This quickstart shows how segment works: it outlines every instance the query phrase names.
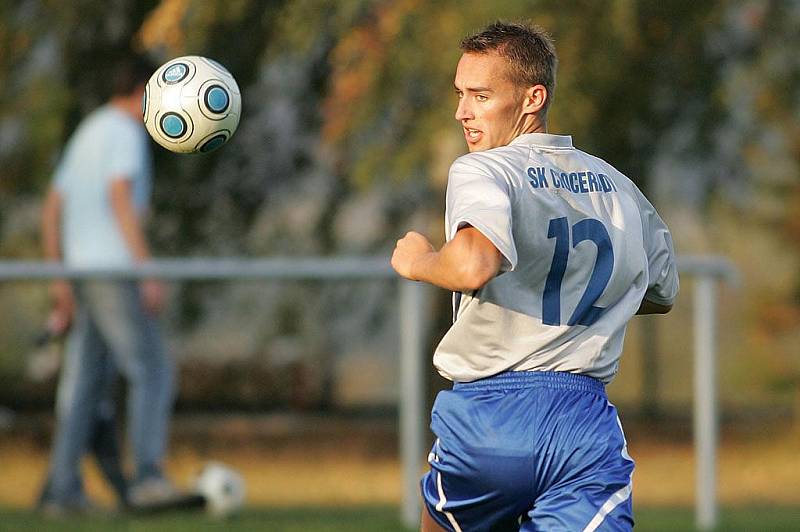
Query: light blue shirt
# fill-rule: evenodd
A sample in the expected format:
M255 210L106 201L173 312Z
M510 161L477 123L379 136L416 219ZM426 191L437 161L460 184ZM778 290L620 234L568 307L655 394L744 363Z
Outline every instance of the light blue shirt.
M72 266L92 267L124 266L132 263L132 256L120 230L112 209L110 198L110 184L117 179L127 179L131 181L134 207L139 215L143 215L149 203L152 185L152 162L146 133L142 123L111 105L105 105L86 117L69 140L54 176L54 185L62 198L62 248L65 263Z

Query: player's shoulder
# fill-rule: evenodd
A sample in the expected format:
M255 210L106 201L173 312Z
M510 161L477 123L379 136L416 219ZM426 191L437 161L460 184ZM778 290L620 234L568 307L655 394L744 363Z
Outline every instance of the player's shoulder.
M74 137L89 135L94 134L98 130L102 129L103 125L106 120L106 112L104 106L101 106L91 111L83 117L78 124L73 134Z
M622 176L628 179L628 177L626 176L613 165L606 160L600 157L579 149L575 149L580 155L582 157L593 166L599 167L603 168L616 176Z
M455 159L450 168L451 175L455 172L463 171L493 175L501 173L510 166L514 165L519 158L520 164L524 164L525 158L525 150L520 150L519 146L508 145L487 150L467 153Z
M101 142L110 139L118 139L122 138L127 140L136 135L136 124L131 118L126 116L120 111L107 104L94 110L88 115L84 119L78 129L84 136L93 139L92 142Z
M486 152L480 151L482 152L473 152L462 155L455 159L451 165L451 172L459 170L476 169L476 170L490 168L495 163L494 159L488 156Z
M612 178L619 189L624 192L635 201L638 206L640 213L652 213L656 212L654 207L648 198L635 182L604 159L590 154L586 152L580 152L594 164L601 165Z
M65 148L65 153L70 157L82 157L85 153L94 151L95 146L104 142L111 137L111 132L107 126L108 120L106 111L103 106L93 110L83 117L74 131L73 131Z

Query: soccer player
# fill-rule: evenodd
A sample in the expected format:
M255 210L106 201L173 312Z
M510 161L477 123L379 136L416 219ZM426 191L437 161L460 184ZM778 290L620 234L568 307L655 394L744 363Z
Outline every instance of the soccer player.
M454 292L454 323L434 352L434 366L455 385L437 396L430 425L437 438L428 459L431 468L422 481L424 531L541 530L627 530L632 528L631 477L634 467L615 408L607 399L604 387L617 373L627 321L635 314L669 312L679 288L670 233L651 204L629 179L605 161L574 148L571 137L547 134L547 112L554 93L557 58L551 38L538 27L498 22L463 40L454 83L458 101L455 118L461 123L469 152L451 165L446 196L446 244L437 251L423 235L411 231L398 241L391 264L404 278L427 282Z

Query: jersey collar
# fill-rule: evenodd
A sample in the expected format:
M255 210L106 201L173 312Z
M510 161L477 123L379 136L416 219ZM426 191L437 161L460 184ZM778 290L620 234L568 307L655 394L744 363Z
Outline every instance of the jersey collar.
M527 133L516 137L509 145L531 145L555 148L562 148L569 149L573 148L572 139L570 135L556 135L544 133Z

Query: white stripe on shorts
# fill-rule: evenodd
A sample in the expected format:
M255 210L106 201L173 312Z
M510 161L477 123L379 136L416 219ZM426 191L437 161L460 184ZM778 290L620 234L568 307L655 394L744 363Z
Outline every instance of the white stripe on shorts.
M440 474L437 470L436 474L437 480L437 486L439 497L439 501L436 506L436 510L445 515L450 523L457 532L463 532L452 514L453 513L443 511L443 507L447 500L443 489L441 472ZM441 441L437 438L434 445L435 450L429 454L429 461L439 462L438 449Z
M584 529L584 532L593 532L600 526L607 515L615 508L630 497L632 489L632 484L630 483L616 492L607 500L589 523Z
M459 525L452 514L452 513L444 511L443 507L447 500L444 493L442 483L442 478L441 474L437 471L437 486L440 499L436 506L436 510L445 515L450 523L452 525L456 532L462 532L462 531Z
M592 532L598 528L608 514L615 508L630 497L632 490L632 479L627 485L616 492L606 501L597 513L585 528L583 532ZM617 415L617 423L623 438L623 448L621 452L624 459L633 462L627 450L627 443L621 423ZM609 401L608 405L614 407Z

